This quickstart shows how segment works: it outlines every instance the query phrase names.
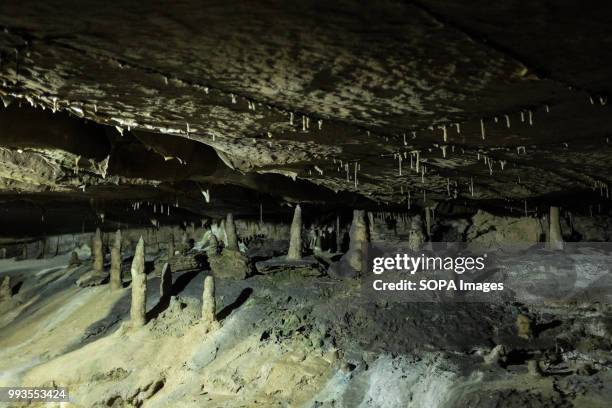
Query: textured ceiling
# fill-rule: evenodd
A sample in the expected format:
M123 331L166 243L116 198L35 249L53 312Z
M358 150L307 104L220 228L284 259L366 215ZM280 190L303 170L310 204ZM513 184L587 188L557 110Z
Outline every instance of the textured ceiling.
M377 202L392 204L438 200L509 200L507 205L522 209L524 201L544 197L560 197L594 190L606 199L612 166L612 119L606 97L612 89L612 51L611 6L563 1L505 2L466 1L378 2L189 1L111 2L19 0L0 3L1 94L8 103L12 99L114 127L112 156L130 157L120 137L135 138L168 161L190 162L185 149L172 141L160 150L160 144L138 134L160 133L163 138L186 138L213 147L222 163L235 171L219 170L214 157L204 154L211 165L181 173L175 181L187 179L216 184L233 184L258 190L271 180L251 176L268 172L318 185L330 190L356 193ZM161 177L149 172L101 172L105 155L91 159L89 176L51 177L43 184L18 172L41 154L49 164L74 173L74 161L62 146L16 153L18 142L6 146L10 133L3 126L1 161L14 170L0 172L0 187L5 191L76 191L84 185L118 183L113 174L124 184L160 187ZM88 129L72 130L84 144L97 142ZM39 130L38 139L50 140L59 136ZM141 166L157 166L151 160Z

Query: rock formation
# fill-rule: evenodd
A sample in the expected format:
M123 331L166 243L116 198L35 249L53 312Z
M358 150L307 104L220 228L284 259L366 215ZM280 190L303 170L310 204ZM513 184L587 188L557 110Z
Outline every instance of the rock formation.
M529 247L539 242L543 232L540 223L536 218L530 217L502 217L491 214L482 210L478 210L472 218L472 224L467 231L467 241L475 243L484 247L493 248L506 247L504 248L514 247L518 249Z
M96 272L102 273L104 269L104 260L103 245L102 236L101 232L99 228L97 228L92 242L93 260L93 264L92 269Z
M499 344L494 347L488 354L484 356L484 365L491 365L498 364L503 361L506 355L506 351L503 345Z
M226 245L220 253L217 253L217 241L212 231L208 235L208 231L204 238L204 245L206 245L209 265L214 276L219 278L238 279L243 279L247 277L250 272L251 268L249 260L238 248L238 243L234 221L232 215L228 214L225 224Z
M2 281L0 285L0 302L10 299L12 296L12 290L10 280L10 276L5 276Z
M146 285L144 240L140 236L135 252L131 267L131 275L132 279L131 286L131 295L132 293L130 315L132 327L143 327L146 323L146 294L147 290Z
M204 281L204 285L202 299L202 321L207 331L217 328L219 324L218 324L216 316L215 284L214 277L209 275L205 277Z
M329 271L331 276L338 278L353 278L360 275L364 266L363 263L365 261L368 242L368 237L365 219L365 212L362 210L353 210L353 220L349 232L349 248L339 261L331 266Z
M411 220L409 235L408 240L408 246L411 251L420 251L426 238L423 232L423 224L420 215L415 215Z
M563 238L561 233L561 229L559 219L559 207L553 206L550 207L549 224L549 236L548 234L550 248L558 250L563 249Z
M298 260L302 258L302 231L301 209L299 205L296 205L291 226L290 233L289 249L287 255L287 260Z
M168 261L174 257L175 255L174 235L173 232L170 236L170 238L167 244L167 259Z
M226 219L225 225L226 237L227 237L226 248L233 251L239 251L238 242L238 237L237 239L236 229L232 213L228 213Z
M115 236L113 244L111 248L111 257L110 280L110 284L111 290L117 290L122 288L122 272L121 239L121 231L117 229Z
M517 333L518 337L525 339L529 339L533 336L532 325L531 319L527 316L523 314L518 314L516 321L516 325Z

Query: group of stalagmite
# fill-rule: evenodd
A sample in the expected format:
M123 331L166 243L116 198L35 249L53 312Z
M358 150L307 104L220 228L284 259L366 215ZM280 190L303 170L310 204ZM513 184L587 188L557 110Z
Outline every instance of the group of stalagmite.
M131 266L131 294L130 319L131 327L136 328L144 326L147 322L146 309L147 287L147 277L145 271L145 243L142 235L137 244ZM205 281L203 295L202 320L207 330L211 330L219 326L216 317L214 280L213 276L206 276ZM122 259L121 251L122 243L121 231L117 230L115 236L111 250L110 284L111 290L115 291L123 288L121 269ZM97 228L93 241L93 263L92 268L94 273L101 274L104 270L104 256L101 231ZM160 298L165 301L172 295L172 276L169 263L165 263L161 271L160 290ZM237 250L237 238L234 238ZM174 251L172 246L172 256Z

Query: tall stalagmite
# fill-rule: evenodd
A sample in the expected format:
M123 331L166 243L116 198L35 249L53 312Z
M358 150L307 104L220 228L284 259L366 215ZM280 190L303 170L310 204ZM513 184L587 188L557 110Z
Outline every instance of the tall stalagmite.
M212 329L218 325L216 318L215 288L215 284L214 277L209 275L205 277L204 282L202 310L202 320L208 329Z
M301 210L300 206L296 205L294 212L293 220L290 231L290 237L289 248L287 256L287 260L298 260L302 258L302 240L301 231L302 227Z
M549 244L551 249L563 249L564 246L561 231L559 219L559 207L550 206L549 233Z
M103 245L101 231L97 227L95 235L93 239L93 249L92 247L93 253L93 270L97 272L102 272L104 268L104 262Z
M228 213L226 219L225 228L227 239L227 249L239 251L238 242L235 225L232 213Z
M111 250L111 258L110 281L110 285L112 290L117 290L122 288L121 263L122 263L121 252L121 231L117 230L115 234L115 238Z
M363 248L367 241L367 230L363 210L354 210L353 215L353 220L349 232L350 239L348 252L346 254L349 265L356 271L360 272L362 268L363 256Z
M131 310L130 312L132 325L134 327L140 327L145 325L146 321L146 287L145 260L144 241L142 235L137 245L131 268L132 283L131 284L132 289Z
M353 215L353 220L349 232L350 241L348 250L339 261L331 266L329 270L330 276L338 278L353 278L359 276L363 267L363 262L367 248L368 236L367 228L365 220L365 212L362 210L354 210Z

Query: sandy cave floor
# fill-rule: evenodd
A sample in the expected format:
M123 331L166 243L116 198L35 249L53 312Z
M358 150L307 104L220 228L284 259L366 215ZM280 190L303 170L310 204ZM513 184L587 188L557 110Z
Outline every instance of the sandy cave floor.
M68 255L26 261L0 260L0 269L20 285L18 293L9 301L0 304L0 386L66 386L70 391L73 406L86 407L173 406L192 407L429 407L478 406L607 407L612 400L611 311L601 306L582 309L567 305L527 311L522 305L443 304L423 303L396 304L376 303L363 298L355 282L338 282L325 278L255 276L243 281L217 280L218 317L222 328L208 334L199 322L204 271L191 271L174 274L173 298L168 302L159 302L159 279L151 274L147 283L149 323L142 329L129 328L130 287L113 293L107 284L82 289L74 284L89 266L67 269ZM515 323L518 312L537 316L536 337L528 340L517 337ZM484 359L497 344L504 344L508 355L503 364L484 365ZM528 360L542 360L543 375L529 374Z

